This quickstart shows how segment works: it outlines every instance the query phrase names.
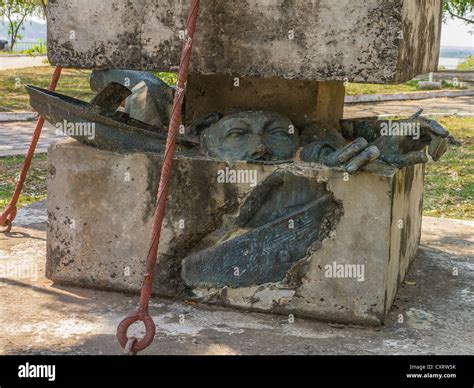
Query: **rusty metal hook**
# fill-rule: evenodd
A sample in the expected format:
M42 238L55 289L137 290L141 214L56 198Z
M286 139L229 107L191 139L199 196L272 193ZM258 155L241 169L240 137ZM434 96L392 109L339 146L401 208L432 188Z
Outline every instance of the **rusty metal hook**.
M128 343L132 354L143 350L151 344L154 338L156 327L148 312L148 307L152 293L153 279L156 263L161 230L166 206L168 189L171 176L171 172L176 140L178 135L179 126L181 117L184 93L188 76L193 38L196 28L196 23L200 4L200 0L190 0L189 5L189 13L186 28L187 33L186 42L183 47L178 75L178 79L169 128L161 176L158 190L156 207L152 229L152 236L149 251L147 257L147 268L144 277L144 282L141 289L140 302L138 312L124 319L119 325L117 329L117 337L122 348L126 348ZM141 321L145 324L146 330L145 337L141 340L130 343L134 339L127 336L128 329L133 323Z
M9 204L0 215L0 227L6 227L6 229L1 231L0 232L9 233L12 228L12 224L17 214L17 209L16 204L17 204L27 176L42 129L45 121L44 117L39 117L30 145L26 154L22 169L13 194ZM60 65L56 65L48 90L53 91L55 90L59 80L62 68Z
M127 353L135 355L136 353L145 349L153 342L156 330L156 326L151 316L145 311L139 311L134 314L124 319L119 325L117 329L117 337L120 344ZM143 322L146 330L145 336L140 340L134 337L128 337L128 330L135 322Z
M10 232L12 228L12 222L8 219L6 219L1 226L5 229L3 229L0 230L0 233L4 233L6 234L10 233Z
M0 230L0 232L5 233L10 233L12 226L13 221L16 217L17 211L16 205L10 204L5 208L4 213L0 214L0 227L4 227L6 229Z
M133 355L137 355L137 354L134 350L133 352L133 347L137 341L138 341L136 337L130 337L128 340L128 341L124 350L126 354Z

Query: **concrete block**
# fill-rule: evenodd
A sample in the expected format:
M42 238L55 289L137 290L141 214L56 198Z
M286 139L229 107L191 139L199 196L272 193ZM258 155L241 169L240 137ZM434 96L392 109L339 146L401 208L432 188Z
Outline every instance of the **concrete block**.
M213 0L202 2L191 68L191 73L206 74L223 74L237 76L327 81L345 81L383 83L400 83L420 74L437 70L442 14L442 0L368 0L364 1L334 0L246 0L230 3ZM182 43L179 33L185 29L188 1L180 0L112 0L104 2L93 0L49 0L48 5L48 56L51 63L70 67L91 68L117 68L145 70L176 71L178 66Z
M277 166L242 163L225 163L202 158L189 158L176 156L169 198L158 258L154 294L167 297L192 299L196 301L338 322L377 325L384 321L397 290L415 256L420 237L423 184L423 165L399 170L375 164L349 178L343 170L299 162ZM47 277L56 283L137 293L141 285L150 234L157 185L161 166L161 156L145 154L122 155L92 148L69 140L51 146L49 153L48 208ZM226 168L236 171L254 171L260 183L277 170L282 169L324 187L340 205L342 212L331 226L327 236L309 249L303 259L297 262L282 280L243 287L189 287L181 277L181 262L189 254L207 243L237 211L243 200L253 188L250 182L222 183L215 177Z
M294 125L302 127L311 122L317 121L337 128L343 117L345 87L342 82L324 82L258 78L254 77L245 77L241 78L223 75L205 75L191 74L188 80L186 98L186 121L190 122L195 119L203 117L212 112L227 114L238 111L251 110L262 110L279 112L289 117Z

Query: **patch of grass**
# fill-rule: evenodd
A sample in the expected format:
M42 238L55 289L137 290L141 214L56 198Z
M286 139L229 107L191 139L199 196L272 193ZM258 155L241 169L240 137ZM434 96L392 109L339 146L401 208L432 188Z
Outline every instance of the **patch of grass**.
M346 89L346 95L355 95L378 94L391 94L396 93L415 92L423 90L418 87L418 80L412 80L401 84L393 85L365 84L353 83L349 83ZM465 87L457 86L452 85L452 83L446 81L442 81L442 87L440 90L454 89L457 90L461 89L465 89Z
M47 55L47 52L46 47L45 47L37 45L30 49L24 50L19 53L21 54L31 56L42 56Z
M47 158L46 154L39 154L34 156L23 190L18 202L19 207L44 199L46 196ZM9 202L15 188L18 177L24 160L24 156L13 156L11 157L0 157L0 211L2 211Z
M469 57L465 59L465 60L458 64L456 70L460 70L464 71L469 70L474 70L474 56L469 56Z
M0 71L0 112L8 112L33 111L29 104L29 98L24 86L28 84L44 88L48 88L54 68L47 66L20 69ZM79 69L63 69L56 91L81 100L90 101L95 94L90 88L89 82L91 71ZM176 73L153 73L166 83L173 86L176 84Z
M153 74L167 84L171 86L175 86L177 82L177 73L161 72L154 72Z
M47 66L10 70L0 71L0 111L6 112L25 111L33 111L29 104L29 98L24 86L28 84L44 88L48 88L54 68ZM63 69L61 77L57 87L57 91L72 97L88 101L94 96L94 92L89 87L90 70L72 69Z
M0 51L0 57L5 56L17 56L18 54L19 53L9 51L1 50Z
M460 142L462 146L451 146L447 153L437 162L429 162L426 167L426 174L424 208L424 215L460 219L474 219L474 118L446 117L448 118L438 118L439 122Z
M407 92L413 92L418 91L417 86L412 82L414 81L410 81L404 84L394 85L365 84L353 83L349 83L346 88L346 95L354 95L377 94L385 94Z

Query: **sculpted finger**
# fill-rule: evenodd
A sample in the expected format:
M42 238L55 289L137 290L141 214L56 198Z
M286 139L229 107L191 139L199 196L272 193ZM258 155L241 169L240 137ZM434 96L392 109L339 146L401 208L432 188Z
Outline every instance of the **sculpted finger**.
M409 153L399 156L392 164L400 168L422 163L426 163L428 162L428 158L424 151L414 151Z
M335 166L346 163L354 157L359 154L368 147L368 141L361 137L348 144L342 148L334 152L325 158L325 163L329 166Z
M349 173L353 173L359 170L366 165L380 157L380 151L377 146L371 145L365 149L351 160L345 167L346 171Z

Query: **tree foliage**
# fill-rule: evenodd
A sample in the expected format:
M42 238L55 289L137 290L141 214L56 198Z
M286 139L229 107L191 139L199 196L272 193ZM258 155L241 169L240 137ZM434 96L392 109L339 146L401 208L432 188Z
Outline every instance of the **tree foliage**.
M7 30L10 50L12 50L17 40L21 39L21 32L24 27L24 24L28 17L35 16L44 17L45 13L44 13L46 1L41 0L0 0L0 19L7 22Z
M444 0L445 17L458 19L470 24L474 24L474 0Z

